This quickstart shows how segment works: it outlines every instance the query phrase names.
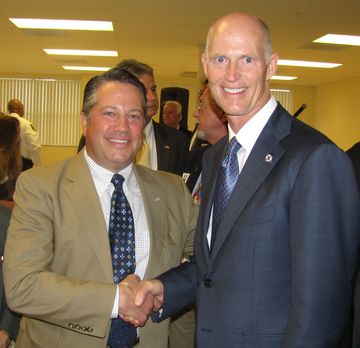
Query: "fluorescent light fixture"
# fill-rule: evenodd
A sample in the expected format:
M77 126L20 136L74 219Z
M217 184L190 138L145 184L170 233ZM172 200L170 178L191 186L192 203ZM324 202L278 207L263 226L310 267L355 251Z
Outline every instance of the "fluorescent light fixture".
M62 49L43 49L47 54L52 55L64 55L85 56L94 56L113 57L117 57L118 55L117 51L113 51L95 50L82 50Z
M67 20L45 19L19 18L9 18L9 20L19 28L34 29L49 29L72 30L81 30L104 31L113 31L113 27L112 22L108 21L98 21L76 20Z
M334 63L318 62L307 61L295 60L289 60L279 59L277 64L279 65L288 66L304 67L323 68L333 68L343 65L341 64Z
M360 36L349 35L331 34L327 34L323 36L313 41L313 42L317 43L338 44L343 45L347 45L360 46Z
M62 66L65 70L69 70L86 71L107 71L112 68L108 67L98 67L80 66Z
M298 78L295 76L286 76L278 75L274 75L270 78L273 80L293 80Z

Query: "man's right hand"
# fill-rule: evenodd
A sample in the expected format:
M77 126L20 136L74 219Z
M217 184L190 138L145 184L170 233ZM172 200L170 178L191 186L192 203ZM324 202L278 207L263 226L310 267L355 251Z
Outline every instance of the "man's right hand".
M134 274L130 274L119 283L119 316L124 320L130 323L135 326L143 326L154 309L155 305L154 297L150 294L142 301L141 305L134 304L136 295L140 288L140 278Z
M139 306L141 306L148 301L149 297L153 299L153 309L154 311L158 311L161 307L163 303L164 290L162 282L156 279L152 279L154 280L146 280L141 282L141 286L137 293L135 300L135 304Z

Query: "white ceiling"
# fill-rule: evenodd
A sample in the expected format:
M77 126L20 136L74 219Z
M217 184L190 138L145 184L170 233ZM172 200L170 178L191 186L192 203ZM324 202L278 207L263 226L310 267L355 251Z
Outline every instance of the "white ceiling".
M74 76L75 72L62 69L63 65L113 66L124 58L133 58L144 62L154 67L156 76L168 79L195 78L199 68L199 51L204 44L207 30L214 20L224 14L240 10L252 13L265 20L271 28L274 51L278 52L281 59L295 59L342 63L343 66L333 69L324 69L279 67L278 74L287 75L295 75L300 78L285 84L292 85L314 86L347 78L360 76L360 47L314 44L313 40L327 33L360 35L360 0L190 0L56 0L0 0L0 71L1 75L18 74L37 74L45 76L54 75ZM10 17L64 19L109 20L114 23L114 32L52 31L48 30L24 30L16 28L8 19ZM52 56L45 54L43 48L118 50L119 58Z

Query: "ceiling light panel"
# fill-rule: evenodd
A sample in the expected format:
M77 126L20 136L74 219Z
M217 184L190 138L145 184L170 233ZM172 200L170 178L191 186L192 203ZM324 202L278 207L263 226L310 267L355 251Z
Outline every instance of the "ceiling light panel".
M80 66L62 66L65 70L69 70L84 71L107 71L111 69L110 67L98 67Z
M112 57L118 57L118 55L117 51L94 50L83 50L63 49L43 49L47 54L52 55L62 55L83 56L93 56Z
M334 63L320 62L305 61L297 60L289 60L279 59L277 64L279 65L286 66L306 67L319 68L333 68L343 65L341 64Z
M42 19L20 18L9 18L9 20L19 28L26 29L47 29L70 30L81 30L104 31L113 31L113 25L111 21L98 21L76 20L69 20L47 19Z
M345 45L360 46L360 36L348 35L331 34L327 34L315 40L312 42L318 43L337 44L341 45Z
M288 81L293 80L298 78L295 76L289 76L277 75L273 75L271 78L271 80L286 80Z

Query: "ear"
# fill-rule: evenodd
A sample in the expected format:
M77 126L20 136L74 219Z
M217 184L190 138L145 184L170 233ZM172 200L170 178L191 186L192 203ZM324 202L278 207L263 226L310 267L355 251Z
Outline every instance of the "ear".
M87 124L88 122L86 116L84 112L81 112L81 117L82 133L85 137L86 136Z
M207 74L207 60L206 53L202 53L201 57L201 61L203 66L204 75L207 77L208 77Z
M270 62L267 68L266 79L266 80L270 80L272 76L276 74L277 68L277 63L279 58L278 54L272 54L270 60Z

